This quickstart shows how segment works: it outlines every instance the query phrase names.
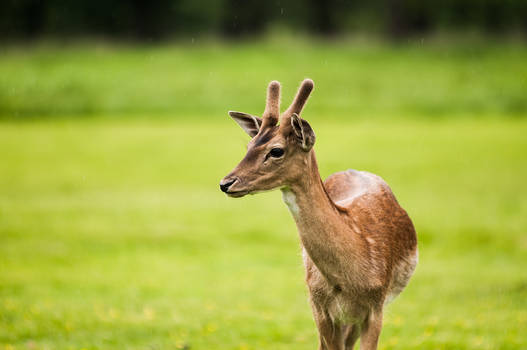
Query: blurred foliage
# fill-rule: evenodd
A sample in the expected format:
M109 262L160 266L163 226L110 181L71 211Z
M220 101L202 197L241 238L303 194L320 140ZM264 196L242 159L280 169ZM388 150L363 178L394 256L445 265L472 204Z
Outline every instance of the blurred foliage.
M462 30L473 29L488 33L503 34L527 31L527 0L457 0L435 1L396 0L347 1L343 0L287 0L269 1L247 0L167 0L147 1L139 0L127 1L123 0L109 1L96 0L86 1L30 0L5 0L0 3L0 37L21 39L48 36L70 37L81 36L101 36L117 38L131 38L145 40L155 40L177 36L224 35L230 37L262 34L271 26L280 25L302 31L324 35L331 35L353 32L372 32L384 33L394 38L446 29Z
M23 119L29 117L94 115L117 117L136 115L168 116L180 119L196 117L205 118L223 118L229 108L258 114L263 111L264 93L268 82L276 78L284 84L284 100L291 97L300 81L306 77L313 78L317 85L309 108L316 117L345 119L366 116L403 116L437 118L464 116L527 116L527 48L513 43L464 43L413 41L404 45L391 46L372 42L339 41L327 42L284 37L249 43L237 44L213 41L190 41L164 46L119 45L88 43L64 47L58 44L6 47L0 55L0 118Z

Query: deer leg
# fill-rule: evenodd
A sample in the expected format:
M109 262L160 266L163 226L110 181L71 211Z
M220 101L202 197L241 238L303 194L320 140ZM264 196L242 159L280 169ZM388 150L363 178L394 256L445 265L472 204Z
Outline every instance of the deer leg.
M342 327L334 324L328 314L322 313L317 312L315 306L313 309L314 313L314 317L317 327L319 334L319 350L344 350L344 341Z
M345 350L353 350L355 344L358 338L360 333L360 329L359 324L355 324L353 325L349 325L344 327L344 335L345 333L344 340Z
M342 336L342 332L340 327L332 323L331 320L327 319L319 324L317 324L319 332L319 342L320 340L319 349L322 350L344 350L344 341Z
M382 311L372 311L364 322L361 330L360 341L360 350L377 350L378 340L380 334L382 326Z

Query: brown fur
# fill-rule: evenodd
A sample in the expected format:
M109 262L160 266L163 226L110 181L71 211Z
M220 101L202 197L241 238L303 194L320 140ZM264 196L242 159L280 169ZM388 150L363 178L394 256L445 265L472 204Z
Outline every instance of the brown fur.
M315 140L314 132L306 121L298 117L313 87L312 80L305 80L301 86L293 103L280 117L280 126L276 125L279 102L279 84L273 81L269 86L267 104L263 120L250 121L255 117L234 112L230 114L253 138L249 144L247 154L237 167L221 181L222 186L227 186L226 193L233 197L240 197L249 193L280 188L296 223L302 245L307 284L314 316L320 335L319 349L351 350L357 339L361 338L361 349L376 349L379 335L382 327L382 314L384 305L398 295L408 283L417 263L417 242L414 227L406 212L400 207L388 185L378 176L365 172L349 170L331 175L325 182L321 180L313 147ZM280 157L270 156L270 150L277 147L284 149L284 155ZM254 130L255 125L261 125L260 129Z

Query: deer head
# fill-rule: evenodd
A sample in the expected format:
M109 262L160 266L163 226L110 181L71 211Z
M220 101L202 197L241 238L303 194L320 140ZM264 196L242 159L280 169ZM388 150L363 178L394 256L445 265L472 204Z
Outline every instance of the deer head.
M315 142L315 135L308 122L300 118L300 114L314 86L312 79L306 79L302 83L290 107L280 115L280 83L274 80L268 86L266 106L262 118L245 113L230 111L229 114L241 127L252 138L248 145L246 155L236 167L220 181L220 189L231 197L241 197L247 194L270 190L287 186L296 181L303 175L310 152Z

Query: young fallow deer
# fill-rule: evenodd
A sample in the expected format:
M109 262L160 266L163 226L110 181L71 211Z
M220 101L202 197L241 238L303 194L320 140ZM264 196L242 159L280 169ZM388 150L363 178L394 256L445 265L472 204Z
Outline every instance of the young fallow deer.
M312 80L306 79L301 85L292 105L281 115L279 110L280 96L280 84L274 80L268 87L266 107L262 118L239 112L229 112L230 116L252 137L245 157L220 183L221 190L231 197L241 197L247 194L279 188L297 226L302 246L305 269L311 304L320 339L319 348L328 350L353 349L355 343L360 336L360 349L376 349L382 325L383 307L403 290L414 271L418 258L416 232L408 215L399 205L390 188L380 177L364 171L348 170L331 175L325 182L321 180L314 151L315 135L309 124L299 116L314 86Z

